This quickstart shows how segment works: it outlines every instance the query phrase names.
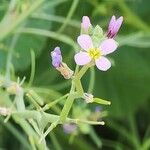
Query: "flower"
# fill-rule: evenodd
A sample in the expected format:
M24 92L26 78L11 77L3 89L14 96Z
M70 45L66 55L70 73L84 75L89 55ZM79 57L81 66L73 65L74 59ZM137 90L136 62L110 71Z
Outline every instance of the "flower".
M52 65L62 74L65 79L69 79L73 76L74 72L66 65L68 64L66 64L62 61L62 57L60 47L56 47L51 53L52 61Z
M104 71L108 70L111 66L111 62L105 57L106 55L111 53L115 51L116 50L118 45L116 41L112 39L107 39L102 42L99 46L100 47L94 47L93 44L91 37L88 35L83 34L79 36L77 40L78 43L84 51L81 51L74 56L74 57L76 64L81 65L81 66L90 63L93 59L95 63L97 67L97 68L103 71Z
M88 93L84 93L83 98L85 99L86 103L92 103L93 101L93 95Z
M66 134L70 134L74 132L74 130L75 132L77 128L76 124L70 123L65 123L63 126L64 131Z
M23 93L23 89L22 88L18 83L14 82L10 83L9 85L5 85L8 86L6 88L8 93L13 94L19 95L19 94Z
M11 112L10 108L0 107L0 115L6 116L11 114Z
M89 28L92 26L90 20L88 16L83 16L82 19L81 28L86 32L88 32Z
M52 65L56 68L60 67L60 66L62 62L62 57L60 47L56 47L51 53L52 61Z
M102 107L100 106L96 106L95 108L95 112L98 113L102 111Z
M123 21L123 17L122 16L117 19L116 18L115 16L112 16L111 20L110 20L107 33L107 37L110 38L115 38L121 26Z

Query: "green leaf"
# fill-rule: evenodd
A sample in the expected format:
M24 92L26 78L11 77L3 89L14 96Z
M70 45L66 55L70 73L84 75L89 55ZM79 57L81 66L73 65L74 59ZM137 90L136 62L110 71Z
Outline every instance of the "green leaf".
M148 49L139 49L131 47L125 46L127 47L123 47L119 48L115 54L113 54L113 57L115 61L115 67L111 67L107 72L101 72L97 69L97 84L96 84L94 89L95 91L95 95L108 99L111 101L111 106L107 108L109 109L109 114L110 114L115 117L119 118L123 117L127 117L127 115L130 115L136 112L136 111L139 107L143 103L147 100L150 95L149 91L150 79L150 68L149 70L150 63L149 61L150 53Z
M43 37L32 34L33 35L22 34L18 33L20 34L18 39L14 46L13 52L14 51L12 58L12 63L14 66L16 71L25 69L30 65L31 61L30 50L33 49L34 49L35 55L37 57L39 57L46 44L47 37ZM40 19L42 20L30 18L28 20L24 20L24 22L25 22L23 26L28 27L32 27L41 29L48 30L51 28L51 22L49 21L50 22ZM65 1L55 1L57 2L45 2L45 5L42 6L42 4L36 11L37 13L48 14L53 14L54 10L54 7L63 2ZM4 51L2 48L0 51L0 68L3 69L5 68L6 64L7 51ZM6 46L8 48L11 42L11 38L13 38L14 37L10 37L6 39L3 44L7 45ZM46 7L46 3L50 6L48 7ZM9 53L9 49L7 49L8 51Z
M150 41L149 43L150 39L150 33L145 33L142 32L138 33L134 33L124 36L122 36L118 38L118 42L120 46L126 45L135 47L146 48L150 47Z

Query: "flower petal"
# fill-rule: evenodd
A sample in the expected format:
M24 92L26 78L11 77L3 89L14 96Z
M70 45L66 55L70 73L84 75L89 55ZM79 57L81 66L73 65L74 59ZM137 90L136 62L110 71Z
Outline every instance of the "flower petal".
M82 47L80 48L82 48L87 51L91 48L93 48L93 45L92 40L90 36L85 34L80 35L77 39L78 44Z
M104 40L101 44L100 47L101 52L102 50L102 55L106 55L113 52L117 49L118 45L118 44L115 40L111 39L106 39L108 40Z
M62 61L62 57L60 47L56 47L51 53L52 60L52 64L55 68L60 67L60 65Z
M113 15L109 23L108 30L111 30L115 24L116 20L116 17Z
M89 53L84 52L81 52L77 53L74 57L76 64L80 65L84 65L90 62L91 60L91 59L88 54Z
M97 68L103 71L107 71L111 66L111 62L105 57L101 56L100 58L95 61Z
M121 26L123 21L123 17L122 16L117 19L113 30L114 30L114 33L117 34Z

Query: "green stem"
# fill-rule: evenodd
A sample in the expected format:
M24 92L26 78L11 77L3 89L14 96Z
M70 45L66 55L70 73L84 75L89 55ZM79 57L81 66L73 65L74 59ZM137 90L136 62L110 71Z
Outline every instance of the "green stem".
M28 85L30 87L32 84L34 79L35 73L35 53L32 49L31 52L31 73Z
M55 149L58 150L62 150L62 149L54 133L52 131L50 134L50 137Z
M128 7L124 1L125 0L117 0L117 3L121 9L125 14L127 16L126 21L133 26L139 29L142 29L144 31L150 31L150 29L148 25L144 22L136 15L132 12L130 8Z
M43 114L44 118L45 116L46 122L47 123L55 123L57 122L58 124L62 124L62 122L60 122L60 116L47 113L43 112L42 115L40 112L33 110L34 111L25 110L27 111L17 112L13 112L12 115L14 117L25 119L29 119L30 118L34 119L38 121L40 121L40 120ZM80 123L84 123L96 125L104 125L104 123L102 120L101 122L93 121L86 120L74 119L66 117L66 118L65 122L68 123L73 123L77 124Z
M100 148L102 147L102 142L98 136L97 135L93 128L94 127L90 127L90 131L89 136L90 134L91 139L93 139L93 140L99 149Z
M136 149L140 149L140 145L141 145L138 132L137 129L134 116L130 114L128 118L129 118L129 120L131 131L133 136L130 137L133 137L133 141Z
M25 28L20 31L17 31L23 33L34 34L48 37L58 40L67 44L71 46L76 50L77 49L77 45L76 44L72 39L67 36L62 34L56 33L55 32L41 29L31 28Z
M63 122L65 121L68 115L73 103L75 98L73 92L74 94L75 86L73 81L72 84L70 92L68 97L66 101L64 106L60 115L60 121Z
M47 104L43 107L43 111L45 111L49 109L53 106L55 105L62 100L66 98L69 94L65 94L65 95L55 100L54 101Z
M77 92L81 98L83 96L84 92L82 85L80 80L76 80L75 83L76 88Z
M77 73L76 74L73 80L74 80L75 85L76 87L76 89L80 97L82 97L84 93L84 91L81 83L81 79L82 77L91 66L93 66L93 62L92 62L87 65L83 66L81 70Z
M16 93L15 100L17 106L17 110L20 111L24 111L25 110L24 97L24 93L23 89L20 89L19 93L17 95Z
M12 63L12 58L15 46L18 40L20 34L16 34L13 38L9 48L8 57L7 55L6 69L6 83L9 82L10 82L10 70Z
M9 122L8 122L4 124L3 120L0 118L0 122L6 129L7 127L7 131L8 129L14 136L23 146L24 147L29 150L31 149L31 148L28 142L27 141L27 140L24 135L20 132Z
M41 107L40 106L32 96L28 93L26 95L28 98L33 104L37 109L37 110L41 110Z
M44 14L38 13L35 14L34 15L33 13L32 18L40 19L44 20L57 22L60 23L64 23L66 19L67 18L65 18L61 16L51 15L43 13ZM67 24L71 26L76 28L80 28L80 24L79 21L74 20L70 20Z
M69 11L65 21L64 22L60 28L59 27L58 33L60 33L64 30L68 23L69 21L70 23L70 20L75 11L76 8L79 1L80 0L73 0L72 4Z
M82 67L82 69L76 74L75 79L76 81L76 79L79 80L82 78L82 77L90 67L94 65L93 62L90 63Z
M88 90L89 93L93 91L95 80L95 72L94 67L91 67L90 70L90 81L89 85Z

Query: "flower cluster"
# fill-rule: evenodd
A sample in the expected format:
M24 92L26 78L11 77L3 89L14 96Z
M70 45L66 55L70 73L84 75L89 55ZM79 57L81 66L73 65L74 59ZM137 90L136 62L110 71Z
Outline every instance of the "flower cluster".
M77 41L81 48L81 51L75 55L74 59L75 59L76 64L83 66L91 62L92 61L94 61L98 69L104 71L108 70L111 66L111 62L105 56L113 52L117 49L118 45L118 44L114 39L118 32L121 26L123 19L123 17L121 17L117 19L115 18L117 17L113 16L112 17L109 24L107 33L106 35L102 35L102 39L105 39L100 42L95 44L92 38L92 34L91 36L88 34L81 34L77 39ZM82 24L81 22L81 27L87 32L91 25L90 21L88 17L83 17Z
M98 41L99 42L95 41L94 34L95 31L97 26L96 25L95 29L92 25L88 16L83 16L81 24L81 30L83 34L82 33L79 37L78 35L77 41L81 48L81 51L74 56L74 61L75 59L76 64L82 66L87 64L93 61L99 70L105 71L109 69L111 67L111 63L107 57L105 56L113 52L117 49L118 45L118 44L114 39L116 36L121 26L123 21L123 17L122 16L117 19L116 18L115 16L112 16L108 26L108 32L107 30L106 34L103 34L101 27L98 26L99 27L99 31L96 31L97 37L100 37ZM52 62L53 66L63 74L61 66L63 66L62 60L61 52L59 47L56 47L52 53L51 51ZM65 70L65 74L66 72L70 75L64 75L68 78L70 78L73 74L73 72L71 72L65 68L63 67L63 71Z
M108 60L107 55L113 52L117 49L118 45L117 40L116 42L115 38L121 26L123 21L123 17L122 16L117 19L115 18L117 17L113 16L112 17L109 23L107 31L104 34L102 28L98 25L94 27L91 22L88 16L83 16L81 24L81 33L82 34L77 37L77 42L81 48L79 52L75 54L74 59L77 65L85 67L87 66L91 67L92 65L96 65L98 69L102 71L106 71L111 67L111 63L109 59ZM82 82L80 80L84 73L80 69L81 75L81 77L79 72L77 77L75 77L74 73L67 65L67 64L62 61L62 57L60 47L56 47L51 53L52 61L52 65L63 75L65 79L71 79L69 78L76 79L75 84L77 92L82 96L86 103L91 103L95 102L107 105L110 105L110 102L101 99L95 98L92 94L88 93L84 93L84 91L80 82ZM74 78L71 77L74 75Z

